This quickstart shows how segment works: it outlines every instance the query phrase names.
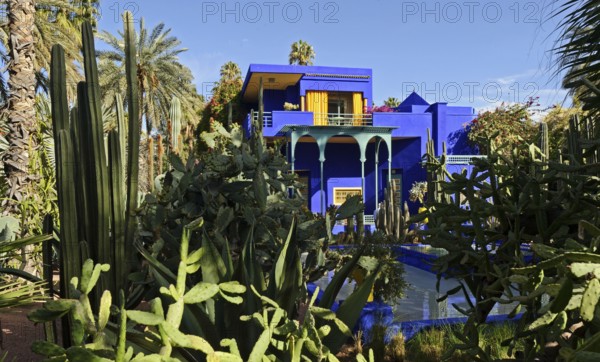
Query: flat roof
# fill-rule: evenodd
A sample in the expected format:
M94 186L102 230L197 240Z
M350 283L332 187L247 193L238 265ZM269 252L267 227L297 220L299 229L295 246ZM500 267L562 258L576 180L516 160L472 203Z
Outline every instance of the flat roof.
M297 84L302 77L337 79L370 79L372 76L372 69L368 68L352 68L342 67L320 66L282 65L260 64L251 64L248 69L242 90L242 99L247 102L256 100L258 96L259 82L260 78L263 78L263 89L271 89L284 90L288 87Z

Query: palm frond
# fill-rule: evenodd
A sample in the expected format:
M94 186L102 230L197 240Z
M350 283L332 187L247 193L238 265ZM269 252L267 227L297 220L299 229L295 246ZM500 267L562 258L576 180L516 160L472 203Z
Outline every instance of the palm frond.
M46 283L43 280L42 282L32 283L12 282L0 284L0 309L22 305L30 304L39 301L45 300L44 293Z
M583 109L588 111L589 116L595 116L600 114L600 95L595 90L600 88L600 29L597 25L600 21L600 3L596 0L570 0L562 3L553 14L554 17L562 17L559 26L559 37L553 50L558 58L557 74L564 73L563 85L568 89L572 95L583 103Z

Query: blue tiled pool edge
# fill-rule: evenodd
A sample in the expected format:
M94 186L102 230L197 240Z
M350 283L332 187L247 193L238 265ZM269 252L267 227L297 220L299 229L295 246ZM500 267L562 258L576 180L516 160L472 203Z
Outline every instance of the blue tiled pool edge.
M467 317L455 317L397 322L393 322L394 318L392 307L386 303L374 301L366 304L356 325L353 329L354 334L359 330L363 330L363 337L366 341L370 340L371 334L371 329L376 325L381 325L386 327L386 344L395 335L401 331L406 341L412 338L419 332L424 329L463 323L467 322ZM406 265L408 265L433 274L436 274L433 267L438 256L433 254L426 254L406 247L429 247L429 245L405 244L401 245L393 246L393 250L398 253L397 260ZM513 318L509 318L507 314L501 315L489 315L485 323L499 323L511 321L518 321L522 315L519 314ZM347 250L356 247L353 245L332 245L329 249L336 250ZM310 294L314 293L315 287L309 283L308 288ZM337 301L332 308L335 312L340 305Z

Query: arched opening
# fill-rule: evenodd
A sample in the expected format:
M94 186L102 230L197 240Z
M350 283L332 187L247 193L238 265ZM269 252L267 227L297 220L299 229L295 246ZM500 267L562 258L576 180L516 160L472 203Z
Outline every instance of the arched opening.
M351 127L291 126L287 134L289 141L289 159L292 171L301 170L307 170L304 176L308 181L308 194L310 209L314 212L324 213L329 205L341 205L349 195L361 195L365 205L366 211L372 215L376 205L374 198L378 197L379 183L372 179L381 175L380 171L375 172L375 165L378 169L382 161L375 162L377 147L380 155L382 146L387 152L386 157L391 153L391 128L363 129L358 129ZM371 196L368 202L365 198L367 191Z
M323 174L326 199L326 206L333 205L339 206L345 201L348 196L364 194L361 170L361 154L360 147L357 141L354 137L347 135L333 135L327 139L325 151L324 174Z
M303 199L307 208L312 211L312 205L319 205L320 195L319 196L320 189L319 184L320 180L318 164L315 160L318 160L320 155L319 147L316 138L310 135L304 135L299 138L295 144L294 154L302 157L295 157L294 164L294 171L298 176L298 180L301 185L298 189L294 190L294 194Z

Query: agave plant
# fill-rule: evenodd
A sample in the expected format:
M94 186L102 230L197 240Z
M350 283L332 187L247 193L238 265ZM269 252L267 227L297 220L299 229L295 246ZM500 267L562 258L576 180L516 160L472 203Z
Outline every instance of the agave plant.
M315 306L316 292L305 307L302 320L291 319L287 311L274 300L259 293L254 285L250 284L250 289L236 281L210 281L209 275L219 273L211 259L205 259L212 251L210 245L204 245L197 249L191 250L194 232L202 227L203 219L198 219L184 227L181 244L177 275L173 275L166 269L149 257L157 276L162 276L165 284L160 289L161 296L150 300L150 311L126 310L122 297L120 307L112 307L112 293L104 291L97 310L91 308L90 295L102 273L110 269L109 265L95 264L90 259L84 263L80 279L76 277L71 280L72 298L47 302L43 308L31 313L28 317L35 322L49 322L66 315L72 319L71 346L67 348L45 341L35 342L32 348L37 353L48 357L80 361L101 358L120 361L167 360L195 360L202 356L208 361L241 361L260 362L264 359L298 362L302 360L331 361L337 360L328 347L332 345L328 338L336 338L337 333L350 335L349 329L339 316L348 314L352 308L342 305L337 315L328 309ZM222 322L230 329L248 331L256 328L259 333L258 338L252 339L245 333L242 339L221 338L218 327ZM277 263L281 268L293 253L288 252L294 229L293 227ZM198 272L207 274L205 280L192 285L188 283L189 278ZM368 284L351 297L353 302L360 302L357 298L365 298L369 291ZM255 301L256 311L251 314L240 313L248 301ZM210 329L190 331L185 321L197 323ZM285 276L276 274L278 280L284 285L290 282ZM246 355L238 343L249 344L251 348ZM117 324L109 323L111 313ZM210 319L215 313L218 319Z

